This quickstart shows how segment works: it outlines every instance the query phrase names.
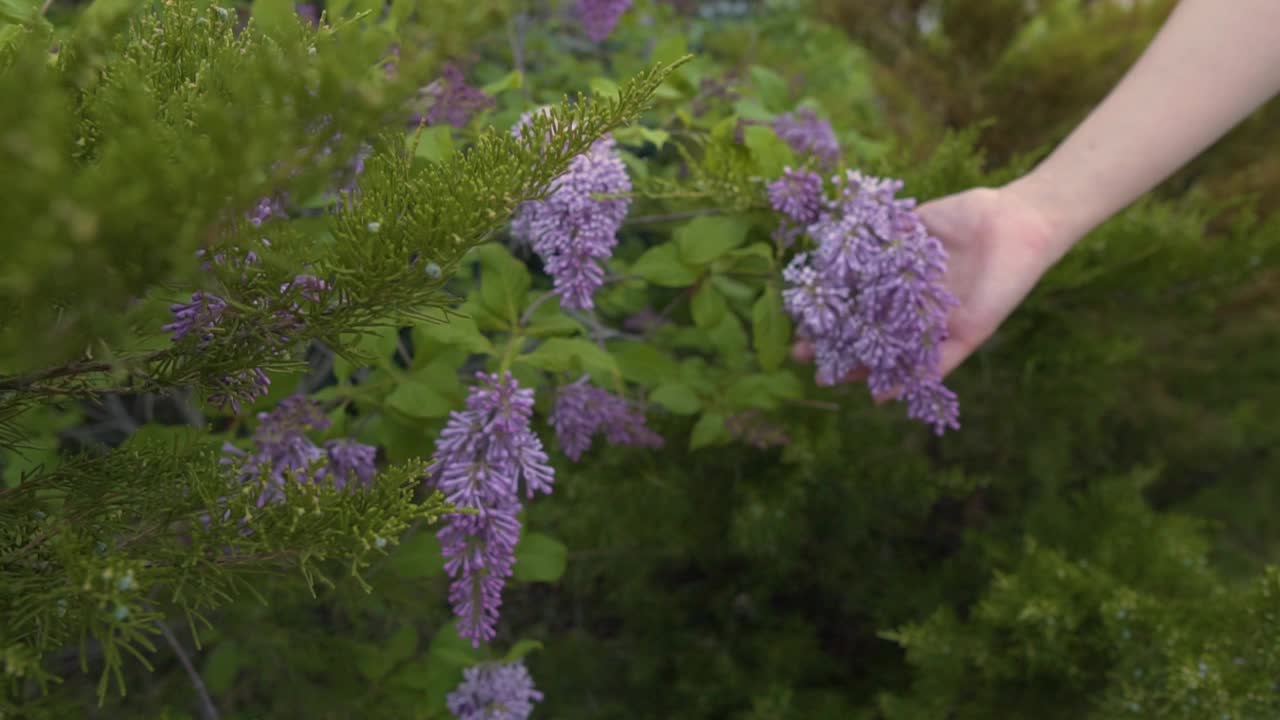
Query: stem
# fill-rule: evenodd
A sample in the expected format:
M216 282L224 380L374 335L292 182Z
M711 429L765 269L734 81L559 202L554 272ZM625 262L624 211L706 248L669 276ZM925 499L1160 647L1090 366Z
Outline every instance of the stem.
M523 328L527 326L536 310L538 309L549 300L556 295L555 291L548 291L541 295L532 302L518 320L517 325L518 328Z
M657 224L677 221L694 218L721 214L722 211L718 209L704 209L679 212L638 216L626 220L625 225Z
M209 694L199 674L194 667L188 655L180 644L170 628L162 623L157 623L163 634L167 643L172 649L187 673L200 702L201 714L204 720L220 720L220 715Z

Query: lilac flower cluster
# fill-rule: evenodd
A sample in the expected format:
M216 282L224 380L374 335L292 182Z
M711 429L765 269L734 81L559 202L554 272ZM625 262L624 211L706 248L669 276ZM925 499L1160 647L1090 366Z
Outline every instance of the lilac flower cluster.
M526 720L532 712L533 703L543 699L542 693L537 690L523 662L519 660L508 664L488 663L465 669L463 682L446 698L448 709L460 720Z
M576 462L589 449L596 435L603 434L610 444L636 447L661 448L664 439L646 426L645 416L624 399L590 384L585 377L562 388L558 393L550 421L555 430L558 444L567 457Z
M575 11L576 16L583 27L586 35L591 42L596 43L602 42L612 33L622 16L631 6L633 0L577 0Z
M303 396L293 396L283 401L273 412L258 414L259 424L252 438L254 451L247 453L228 443L223 445L224 464L239 464L240 477L245 481L255 481L265 470L269 481L258 501L258 507L282 500L284 483L290 480L297 482L317 482L329 479L340 489L352 484L367 486L375 474L376 448L348 439L331 440L320 448L306 436L307 430L324 430L331 424L319 404Z
M947 314L957 301L942 285L948 255L937 238L931 236L914 210L914 200L895 198L903 182L876 178L852 171L833 179L839 192L834 200L815 194L823 210L815 221L810 213L813 203L794 198L796 187L814 188L816 183L790 172L769 188L778 212L803 211L789 219L806 227L817 248L797 255L783 273L788 287L783 293L785 308L797 321L799 334L814 344L818 383L832 385L859 368L869 372L868 385L875 396L899 392L911 418L931 424L937 434L958 426L958 398L942 384L938 371L939 347L947 336Z
M436 444L429 481L444 494L451 505L475 512L450 515L438 535L446 561L445 568L453 579L449 595L462 637L471 638L474 646L494 638L503 588L514 567L514 549L521 529L517 516L522 506L518 488L522 479L527 498L538 492L549 493L555 476L541 442L530 426L534 400L533 390L521 388L513 376L478 373L463 411L453 411Z
M262 341L274 348L283 348L290 340L290 333L301 327L305 321L299 300L318 304L323 303L330 286L324 281L311 275L302 274L281 286L281 307L271 312L275 322L255 330ZM225 300L211 293L196 291L190 302L173 304L170 308L174 320L160 328L170 333L174 342L180 342L192 334L198 336L197 347L203 349L213 342L221 325L228 315L228 305ZM235 372L219 379L208 399L216 407L229 408L236 414L241 413L242 407L267 394L270 384L269 377L260 369L254 368ZM256 262L256 256L251 252L246 255L245 263ZM225 259L216 255L212 262L219 262Z
M782 177L767 186L767 191L771 206L783 216L775 235L785 246L789 246L804 232L807 227L819 219L823 211L823 185L821 177L811 172L798 172L786 167Z
M803 108L794 112L781 115L774 119L773 128L776 134L798 154L815 156L824 168L833 168L838 164L840 157L840 148L832 126L826 121L820 118L811 109Z
M443 67L441 77L422 89L422 94L431 102L425 115L414 115L411 123L415 125L422 121L431 126L446 123L456 128L463 128L474 114L495 106L494 98L467 83L461 70L450 62Z
M603 262L610 258L617 243L617 235L631 205L628 197L598 197L622 195L631 191L632 185L624 163L615 150L615 141L609 136L596 141L588 151L574 158L566 172L554 181L546 198L525 203L518 210L512 224L512 232L516 239L529 243L542 259L565 309L589 310L594 306L593 294L604 284ZM514 130L516 135L528 120L527 116Z

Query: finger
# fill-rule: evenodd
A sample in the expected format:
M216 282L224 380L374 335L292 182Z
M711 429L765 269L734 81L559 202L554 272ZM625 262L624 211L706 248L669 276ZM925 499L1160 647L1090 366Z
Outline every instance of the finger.
M801 340L794 343L791 348L791 356L796 362L805 363L812 362L815 354L812 346L809 342Z
M888 402L897 398L901 395L901 388L895 388L891 390L877 395L873 395L873 403L877 406L881 406Z
M948 337L939 347L940 359L938 367L940 376L944 378L959 366L972 354L973 348L972 343Z

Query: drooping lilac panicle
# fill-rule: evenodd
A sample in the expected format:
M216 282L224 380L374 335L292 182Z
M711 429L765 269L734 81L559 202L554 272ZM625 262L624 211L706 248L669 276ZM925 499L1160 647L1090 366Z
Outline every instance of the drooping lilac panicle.
M901 181L875 178L853 171L836 178L837 198L825 201L820 217L806 228L818 247L811 252L798 254L784 271L784 306L796 321L799 334L814 344L817 382L831 386L856 369L867 369L869 389L876 395L898 392L907 404L909 417L931 424L939 434L958 425L958 400L942 383L938 374L939 348L947 336L947 315L957 302L942 284L947 257L939 239L931 236L914 210L914 200L895 197L902 187Z
M577 0L575 7L575 14L584 29L586 35L591 42L596 43L602 42L612 33L622 16L632 6L632 0Z
M452 413L436 444L429 481L444 494L450 504L478 512L449 515L438 535L446 561L444 567L452 578L449 597L458 620L459 633L477 645L494 637L501 601L501 592L514 567L514 548L519 536L520 485L529 498L537 492L549 493L555 476L541 442L530 426L534 399L533 390L521 388L513 377L479 373L463 410Z
M572 159L568 171L554 181L546 199L524 203L518 210L512 224L513 235L519 240L530 243L541 258L564 308L586 310L594 306L594 294L604 282L604 262L610 258L617 243L617 235L631 205L628 197L605 197L630 193L632 186L625 165L616 152L614 139L606 137L595 142L589 150ZM513 130L518 137L524 121Z
M461 70L450 62L442 68L441 77L422 89L422 94L431 102L425 116L415 116L412 123L416 124L424 119L426 124L431 126L446 123L456 128L464 128L474 114L495 106L494 98L467 83Z
M595 437L602 433L610 444L636 447L657 448L663 446L663 438L646 426L645 416L624 399L588 383L585 377L562 388L558 393L550 421L556 432L558 444L567 457L576 462L589 449Z
M543 694L537 690L523 661L518 660L509 664L487 663L464 670L464 679L454 691L449 694L446 701L449 710L459 720L527 720L533 709L533 703L543 699Z
M820 118L811 109L803 108L794 112L781 115L774 119L773 128L775 133L797 153L816 157L824 167L832 168L839 162L840 154L839 144L832 127L828 122Z

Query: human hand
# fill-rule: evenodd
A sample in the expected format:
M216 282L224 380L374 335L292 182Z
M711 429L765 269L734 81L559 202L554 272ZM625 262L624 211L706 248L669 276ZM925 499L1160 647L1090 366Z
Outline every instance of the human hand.
M941 241L949 256L944 284L960 303L948 315L949 338L941 345L940 373L945 377L988 338L1026 296L1046 270L1055 263L1074 239L1065 237L1042 204L1032 201L1033 194L1014 184L1000 188L978 188L932 201L917 208L928 230ZM800 362L813 361L813 348L805 341L794 343L791 355ZM844 382L865 380L865 371L854 371ZM890 399L879 396L878 403Z

